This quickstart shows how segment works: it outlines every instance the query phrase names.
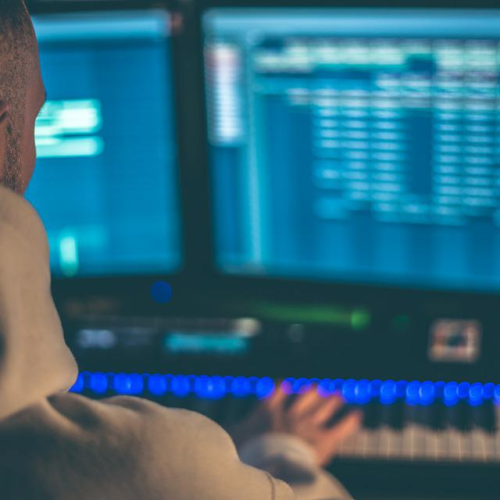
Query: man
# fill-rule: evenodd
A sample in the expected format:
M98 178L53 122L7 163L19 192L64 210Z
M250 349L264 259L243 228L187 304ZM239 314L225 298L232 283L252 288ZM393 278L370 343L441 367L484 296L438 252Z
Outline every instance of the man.
M320 468L331 460L340 441L358 427L360 416L352 413L332 429L325 425L343 404L339 398L321 398L314 390L287 405L285 393L279 390L234 432L240 451L241 461L230 437L210 420L191 412L167 409L147 401L133 398L116 398L98 402L65 392L74 383L77 373L75 361L64 342L60 323L50 293L49 251L43 226L36 213L22 197L32 175L35 163L34 123L46 97L39 66L36 41L30 18L21 0L0 0L0 499L5 500L168 500L289 500L293 499L328 500L349 498L347 492ZM292 487L271 476L269 472L287 481Z

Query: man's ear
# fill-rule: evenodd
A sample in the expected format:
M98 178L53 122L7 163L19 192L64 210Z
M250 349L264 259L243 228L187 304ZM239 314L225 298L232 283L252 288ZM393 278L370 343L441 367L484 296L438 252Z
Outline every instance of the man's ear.
M1 178L3 173L4 167L4 161L6 154L6 144L7 140L6 127L9 120L9 108L8 104L4 101L0 101L0 176Z

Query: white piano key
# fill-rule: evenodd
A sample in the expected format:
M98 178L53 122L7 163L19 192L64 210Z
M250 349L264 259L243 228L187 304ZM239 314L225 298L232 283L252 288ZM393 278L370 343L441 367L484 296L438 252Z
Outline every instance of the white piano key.
M424 459L432 461L436 461L438 458L438 432L429 429L425 431L424 436L425 450Z
M473 429L470 434L471 448L471 459L475 461L486 462L486 445L487 435L485 431L481 429Z
M377 457L379 454L379 434L378 430L371 430L367 431L367 435L365 445L365 457L368 458Z
M468 461L473 459L472 446L472 440L471 431L463 432L459 432L460 436L460 442L462 457L462 461Z
M489 464L490 463L497 461L496 454L495 434L491 433L485 432L485 454L486 460Z
M384 459L389 457L390 442L391 436L391 431L389 428L384 426L385 427L381 427L379 431L378 454L379 457Z
M389 443L388 458L395 459L399 459L401 456L403 434L401 430L392 430L390 436Z
M414 430L412 425L407 425L402 432L401 447L401 458L409 460L412 458L412 452L413 434Z
M447 431L443 430L438 430L440 431L436 431L436 459L439 461L443 461L448 459L448 438Z
M368 445L370 437L370 431L367 430L362 428L358 433L358 438L357 445L356 456L364 458L368 457L367 456Z
M446 433L448 440L448 447L447 445L448 453L448 459L452 461L462 461L462 446L460 438L460 432L454 429L448 429Z
M349 457L356 456L357 443L358 439L358 434L355 434L344 440L343 440L339 448L338 455L342 457Z

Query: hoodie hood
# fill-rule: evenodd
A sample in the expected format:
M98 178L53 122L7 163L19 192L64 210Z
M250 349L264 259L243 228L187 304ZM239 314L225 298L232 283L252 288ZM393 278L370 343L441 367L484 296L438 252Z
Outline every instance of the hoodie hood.
M65 343L61 325L51 294L50 260L48 242L42 222L33 207L21 197L9 190L0 186L0 420L41 401L45 398L70 388L77 377L76 363Z

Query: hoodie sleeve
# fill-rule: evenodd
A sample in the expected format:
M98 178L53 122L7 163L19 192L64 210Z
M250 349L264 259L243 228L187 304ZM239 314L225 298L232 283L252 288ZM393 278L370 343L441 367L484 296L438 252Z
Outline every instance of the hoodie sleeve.
M21 197L0 186L0 402L0 420L29 406L52 394L69 388L74 383L77 373L76 364L64 341L61 324L51 296L51 289L48 243L42 223L33 208Z
M241 459L245 463L269 472L275 477L284 481L290 485L295 492L297 500L352 500L352 498L337 480L317 465L314 451L307 443L300 439L291 435L273 433L275 434L265 434L248 442L239 450Z

